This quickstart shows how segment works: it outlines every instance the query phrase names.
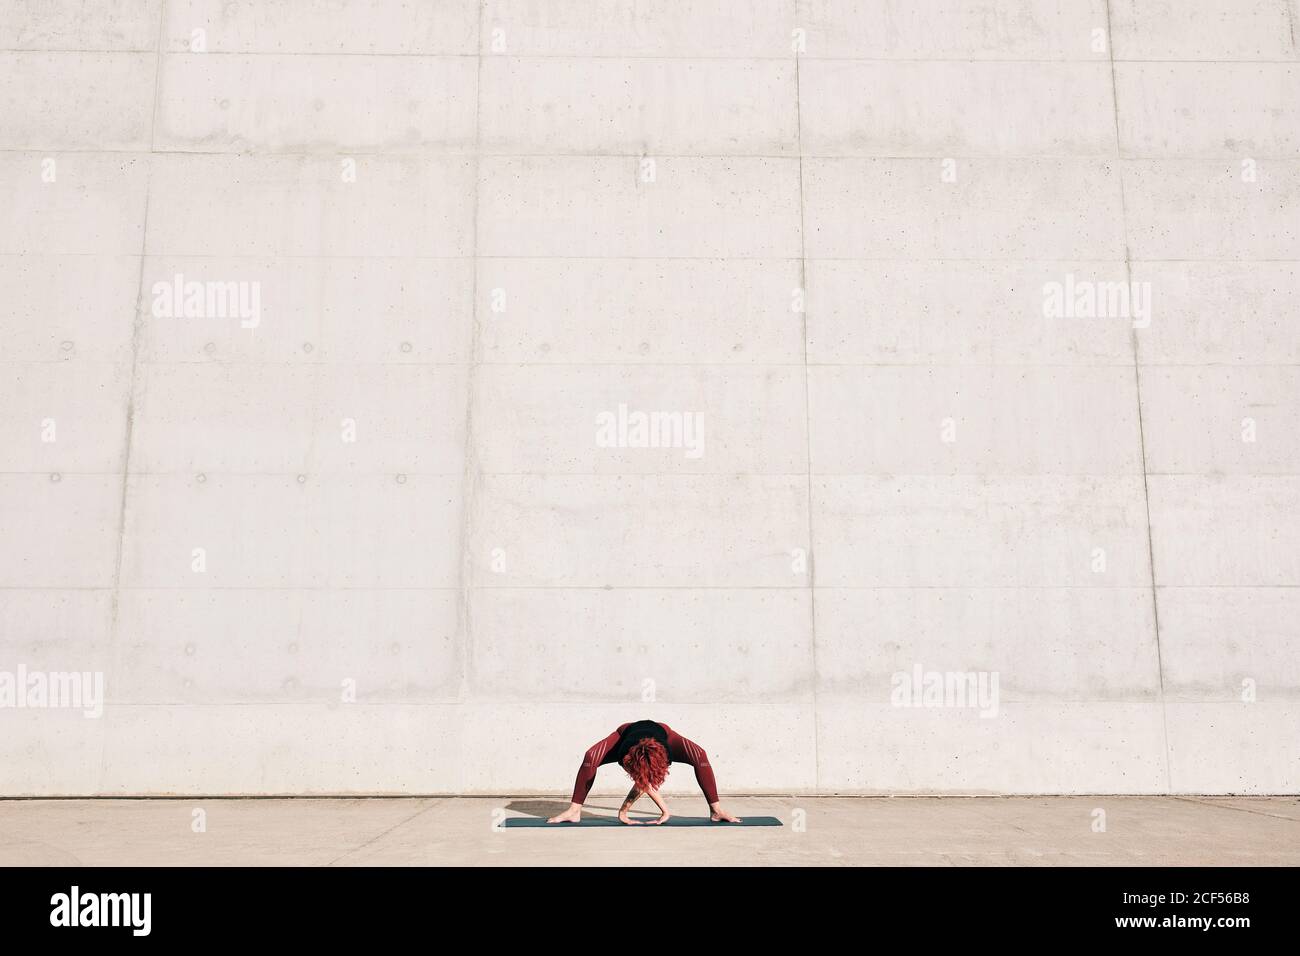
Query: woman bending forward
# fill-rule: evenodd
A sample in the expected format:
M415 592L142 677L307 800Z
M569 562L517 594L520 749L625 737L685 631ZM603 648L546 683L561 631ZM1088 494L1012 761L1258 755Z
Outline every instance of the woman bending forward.
M713 822L741 823L740 819L727 812L720 806L714 775L706 753L702 747L659 722L643 720L623 724L607 737L588 748L578 771L569 809L549 819L548 823L579 822L583 805L593 784L599 766L618 763L633 780L633 785L619 810L618 817L623 824L661 824L670 819L669 808L659 791L673 761L692 765L696 779L710 807L710 817ZM630 820L628 811L642 795L649 795L662 814L656 821Z

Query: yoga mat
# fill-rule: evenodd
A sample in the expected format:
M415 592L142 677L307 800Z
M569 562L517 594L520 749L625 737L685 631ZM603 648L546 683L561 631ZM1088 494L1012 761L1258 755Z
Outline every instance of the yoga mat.
M579 824L569 823L547 824L546 818L526 816L505 818L502 825L507 828L536 828L561 829L579 827L619 827L630 830L651 830L663 827L708 827L720 829L756 826L781 826L781 820L772 816L744 816L740 824L722 823L715 823L706 817L683 817L673 816L666 823L655 826L626 826L613 817L584 817Z

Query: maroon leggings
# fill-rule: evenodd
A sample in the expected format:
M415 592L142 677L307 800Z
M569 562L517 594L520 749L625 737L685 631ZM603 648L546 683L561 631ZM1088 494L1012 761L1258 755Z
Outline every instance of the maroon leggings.
M694 742L681 736L666 725L661 724L667 733L669 755L672 762L689 764L694 768L696 780L710 805L719 802L714 775L705 750ZM631 724L625 723L604 739L592 745L586 752L577 774L572 799L574 804L583 804L594 782L598 767L615 762L614 750L624 729Z

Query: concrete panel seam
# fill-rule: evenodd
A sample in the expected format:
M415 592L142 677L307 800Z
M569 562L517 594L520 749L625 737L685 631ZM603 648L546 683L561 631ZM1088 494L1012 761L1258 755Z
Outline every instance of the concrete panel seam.
M156 124L161 72L162 39L166 20L166 0L160 6L154 68L155 72L150 127L150 151L146 168L140 256L137 278L137 293L131 318L132 328L130 343L130 371L126 386L126 408L117 537L109 627L110 654L115 661L119 655L119 613L122 567L126 527L135 408L135 394L144 302L144 276L147 258L149 208L153 166L152 149ZM108 740L106 735L101 741L99 776L102 781L107 773Z
M815 570L816 562L814 542L812 480L813 472L811 431L812 427L808 355L807 292L807 262L804 187L804 159L802 146L800 68L799 57L796 53L794 60L796 130L795 143L799 167L800 288L805 301L804 308L801 312L801 341L804 372L805 426L805 452L807 491L806 501L807 517L807 585L809 592L809 642L810 654L814 787L820 788L819 718L817 705L819 674L817 663L816 604ZM794 15L798 16L798 0L794 0Z
M1143 501L1146 518L1146 530L1150 579L1150 592L1155 636L1158 685L1164 746L1164 766L1167 792L1172 792L1171 759L1167 709L1165 705L1163 663L1161 646L1156 574L1154 563L1154 547L1152 537L1146 448L1141 396L1141 372L1138 351L1137 330L1133 329L1130 334L1133 347L1134 381L1137 424L1143 476ZM1107 46L1111 69L1111 81L1116 142L1115 147L1119 178L1121 223L1121 232L1124 242L1126 280L1132 288L1132 270L1127 228L1126 202L1121 152L1118 88L1116 79L1111 10L1111 0L1106 0L1107 32Z
M486 17L486 0L480 0L478 7L478 28L475 44L475 134L473 158L474 192L470 211L471 223L470 258L473 263L469 306L470 336L466 357L467 362L464 433L463 471L461 490L461 511L459 527L460 578L458 622L460 629L460 692L462 700L469 700L473 667L473 629L470 595L473 565L471 552L472 532L472 509L478 469L474 437L474 403L480 342L478 303L478 225L481 176L482 86L483 65L482 50L483 25Z

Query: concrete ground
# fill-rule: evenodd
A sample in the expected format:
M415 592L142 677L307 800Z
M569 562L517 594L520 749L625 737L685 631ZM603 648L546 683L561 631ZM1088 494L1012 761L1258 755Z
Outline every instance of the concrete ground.
M737 797L728 804L738 814L776 814L785 824L782 828L635 830L628 829L506 830L496 825L505 815L549 815L564 805L554 798L457 797L333 799L0 800L0 864L5 865L710 865L1300 865L1300 801L1293 797L1078 797ZM613 814L617 797L593 798L592 812ZM688 816L702 809L680 801L674 811Z

